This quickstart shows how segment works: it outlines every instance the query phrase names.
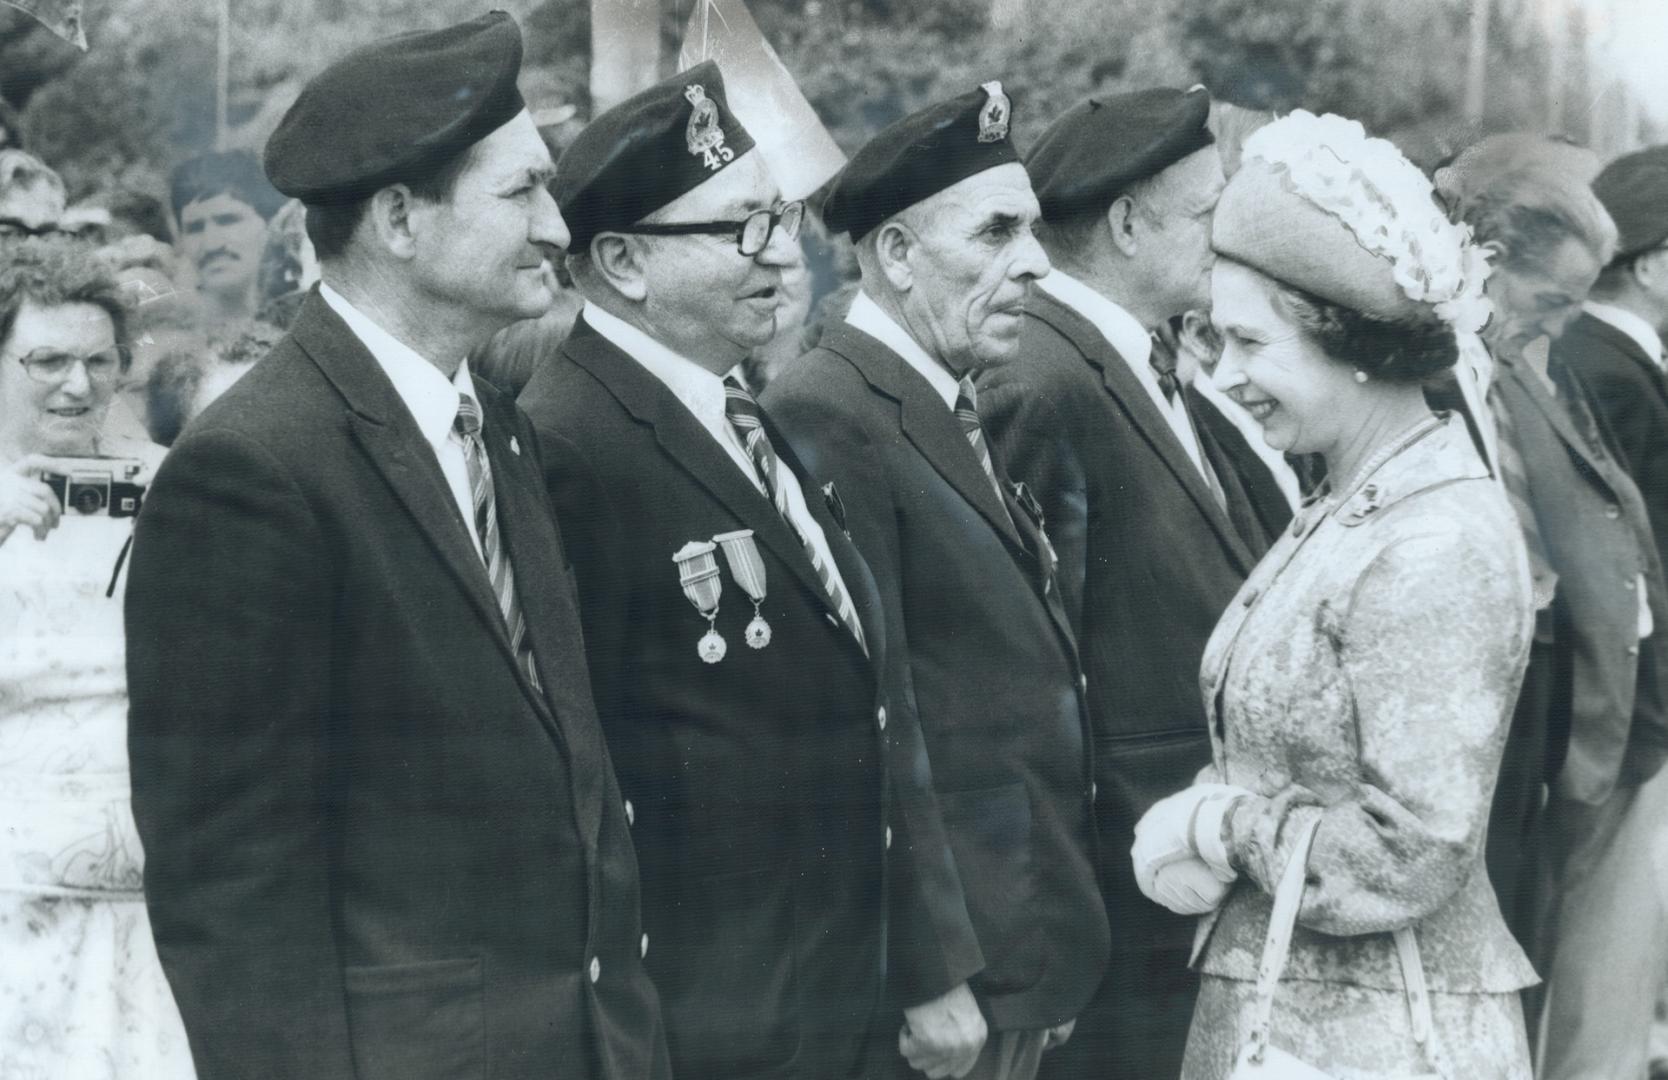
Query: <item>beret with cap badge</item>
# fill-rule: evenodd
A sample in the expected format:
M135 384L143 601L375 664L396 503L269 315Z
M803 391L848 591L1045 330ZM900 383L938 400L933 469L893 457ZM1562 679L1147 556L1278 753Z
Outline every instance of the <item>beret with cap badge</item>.
M1207 127L1211 98L1202 85L1189 89L1155 88L1106 97L1090 98L1070 108L1052 122L1025 159L1044 221L1059 221L1102 212L1134 183L1154 175L1214 141Z
M1616 259L1628 258L1662 245L1668 238L1668 146L1659 145L1621 156L1605 167L1592 184L1593 190L1616 224L1619 235Z
M558 164L554 193L571 235L570 251L586 251L597 234L630 226L718 174L755 146L752 138L729 108L722 74L715 61L707 60L637 94L595 118L566 150Z
M883 130L860 149L833 180L821 214L830 232L846 232L856 242L894 215L979 172L1020 160L1009 136L1012 106L999 81L990 81L969 92L917 111Z
M522 58L522 33L510 15L497 11L440 30L408 32L379 40L352 51L322 71L305 86L266 144L264 162L267 176L280 192L310 204L348 203L366 198L382 187L421 176L490 135L526 107L516 85Z

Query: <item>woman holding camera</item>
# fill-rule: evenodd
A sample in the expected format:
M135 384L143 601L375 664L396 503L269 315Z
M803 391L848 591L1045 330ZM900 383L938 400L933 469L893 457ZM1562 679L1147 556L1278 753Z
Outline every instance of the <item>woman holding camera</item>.
M63 242L29 241L0 249L0 623L0 923L0 1075L169 1078L192 1076L188 1045L153 946L142 893L142 853L129 810L125 665L120 568L140 492L162 452L148 443L111 442L102 436L105 415L129 360L123 340L125 313L115 281L84 249Z
M1430 183L1395 148L1342 118L1297 112L1253 134L1213 218L1212 320L1226 344L1213 381L1259 421L1266 441L1281 452L1322 454L1328 478L1257 567L1218 624L1201 663L1214 760L1195 785L1154 805L1137 827L1133 861L1144 892L1175 910L1206 914L1195 948L1203 978L1182 1073L1186 1080L1428 1077L1527 1080L1531 1072L1518 992L1536 977L1503 921L1485 870L1483 845L1496 774L1533 632L1530 582L1522 535L1507 496L1476 453L1461 418L1430 413L1421 382L1457 362L1456 330L1475 331L1487 315L1484 255L1433 201Z

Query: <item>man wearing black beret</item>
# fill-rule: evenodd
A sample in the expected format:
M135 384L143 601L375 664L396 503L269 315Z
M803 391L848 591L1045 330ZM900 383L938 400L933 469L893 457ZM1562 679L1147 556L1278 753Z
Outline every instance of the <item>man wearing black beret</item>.
M655 1080L669 1075L657 995L643 968L637 873L627 817L593 705L574 588L540 472L538 436L523 414L469 371L465 356L509 321L538 316L552 304L551 262L569 236L546 185L554 167L516 88L522 42L515 22L497 12L454 27L387 38L350 53L305 86L266 147L266 171L278 190L303 200L324 277L273 352L191 424L162 467L137 524L127 602L133 807L147 854L146 889L154 932L203 1080L237 1077Z
M1197 677L1205 642L1266 544L1234 469L1190 410L1190 396L1174 374L1172 354L1155 351L1150 333L1175 315L1207 305L1211 214L1225 180L1206 122L1210 101L1204 90L1155 89L1083 101L1054 120L1025 160L1044 219L1037 230L1055 268L1027 309L1019 350L1026 362L994 367L979 381L993 437L1015 475L1030 484L1057 541L1062 595L1082 651L1094 737L1101 882L1114 937L1110 970L1070 1045L1044 1063L1045 1077L1148 1077L1178 1074L1198 981L1187 966L1193 922L1148 902L1136 888L1130 856L1134 824L1153 801L1186 786L1211 757Z
M1668 146L1657 146L1622 156L1609 164L1593 182L1592 188L1618 227L1618 252L1598 277L1582 314L1554 344L1553 354L1586 384L1646 502L1659 549L1668 563L1668 379L1665 374L1662 334L1668 327Z
M1028 1079L1049 1047L1063 1041L1103 973L1109 933L1095 881L1089 742L1077 654L1056 583L1054 556L1034 499L1008 477L984 435L972 374L1013 355L1024 303L1049 263L1032 235L1037 203L1009 136L1012 105L998 82L991 82L899 121L862 147L833 183L823 214L831 230L847 232L856 245L863 285L844 321L827 327L819 346L770 384L764 402L813 473L840 485L849 532L876 572L891 645L886 678L892 715L924 733L925 756L907 767L930 784L899 808L912 845L948 837L946 902L907 912L893 929L892 1002L902 1013L889 1066L893 1074ZM940 942L967 942L946 952Z
M681 1077L845 1078L863 1076L884 986L888 885L909 888L907 870L888 875L888 849L907 864L887 814L889 747L908 737L878 676L888 646L873 579L837 520L838 499L815 484L741 381L741 360L775 334L784 270L793 263L802 204L783 203L775 179L730 109L718 65L705 61L597 116L561 158L555 192L574 236L566 264L586 304L570 336L533 376L519 400L543 436L548 481L577 583L599 714L620 774L642 872L648 968L661 994L674 1074Z

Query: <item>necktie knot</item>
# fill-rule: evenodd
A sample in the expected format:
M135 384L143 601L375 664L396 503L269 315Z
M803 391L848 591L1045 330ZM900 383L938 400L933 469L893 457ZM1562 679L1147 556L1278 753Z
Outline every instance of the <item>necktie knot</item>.
M1152 345L1149 355L1149 365L1155 374L1159 385L1167 401L1173 402L1181 387L1180 381L1176 371L1176 358L1169 344L1156 334L1152 338Z
M478 403L468 395L460 393L458 409L453 426L454 430L465 439L478 435L482 426L482 416Z

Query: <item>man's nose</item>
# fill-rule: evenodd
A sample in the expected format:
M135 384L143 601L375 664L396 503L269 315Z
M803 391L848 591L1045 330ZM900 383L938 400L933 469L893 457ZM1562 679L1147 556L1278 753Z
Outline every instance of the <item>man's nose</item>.
M552 194L547 187L541 186L536 196L533 221L530 236L533 242L544 246L558 248L565 252L571 243L571 233Z

